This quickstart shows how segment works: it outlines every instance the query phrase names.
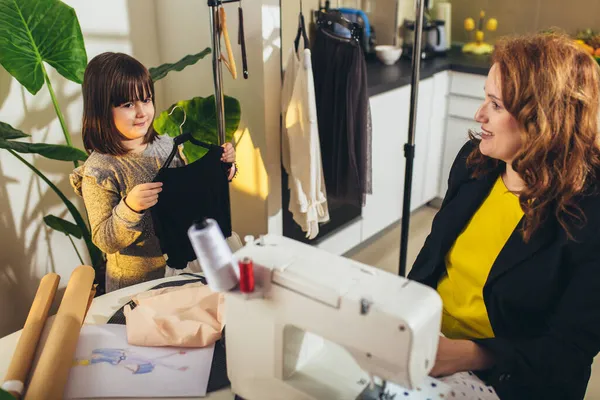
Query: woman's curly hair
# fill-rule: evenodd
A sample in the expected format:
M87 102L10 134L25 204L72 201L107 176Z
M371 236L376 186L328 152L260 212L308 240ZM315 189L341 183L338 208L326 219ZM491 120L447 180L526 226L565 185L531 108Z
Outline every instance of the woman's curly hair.
M522 146L512 163L513 168L525 182L525 189L520 192L519 200L524 213L523 238L527 242L548 216L553 213L569 237L573 237L570 231L575 221L576 226L585 223L585 216L577 205L577 198L595 187L598 182L600 167L599 121L600 113L600 68L596 61L575 42L563 34L537 34L528 36L503 38L496 43L492 59L499 69L501 80L501 94L505 108L517 121L521 130ZM476 145L467 162L475 177L481 176L499 167L501 162L484 156Z

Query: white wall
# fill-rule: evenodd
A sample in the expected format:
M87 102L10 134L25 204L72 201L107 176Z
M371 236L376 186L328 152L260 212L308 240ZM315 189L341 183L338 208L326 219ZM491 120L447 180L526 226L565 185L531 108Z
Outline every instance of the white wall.
M233 229L243 235L281 231L281 205L279 149L279 74L280 68L279 35L279 0L244 2L245 23L250 79L233 82L225 71L225 93L240 100L242 109L242 124L237 135L240 172L233 185L232 194ZM70 219L63 205L53 192L25 166L6 151L0 150L0 337L22 327L40 278L49 271L61 274L61 287L63 291L72 269L80 263L67 237L45 227L41 218L50 213ZM194 0L105 0L98 2L83 0L64 0L77 12L85 40L88 59L104 51L121 51L132 55L149 67L171 62L210 46L208 7L205 2ZM33 135L33 142L65 143L46 88L33 97L0 66L0 120ZM197 96L207 96L213 93L210 57L184 71L174 72L157 84L157 111L161 111L176 101ZM50 67L46 65L75 144L82 148L80 135L82 108L80 86L63 78ZM24 156L41 170L83 210L83 205L71 189L67 179L73 164L45 160L40 157ZM227 9L230 35L240 71L241 58L237 41L237 6L229 5ZM76 244L81 254L86 255L85 246L80 242Z

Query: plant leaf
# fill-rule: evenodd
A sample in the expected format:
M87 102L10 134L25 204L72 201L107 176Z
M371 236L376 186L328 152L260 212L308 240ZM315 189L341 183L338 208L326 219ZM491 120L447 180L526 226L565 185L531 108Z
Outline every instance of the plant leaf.
M203 58L207 55L211 53L211 49L208 47L201 52L193 55L186 55L185 57L173 64L169 63L163 64L157 67L149 68L150 73L153 81L157 81L165 77L169 72L174 71L180 71L188 66L196 64L199 60Z
M80 26L75 11L70 7L58 0L0 0L0 64L32 94L36 94L43 85L45 71L43 65L44 61L56 69L61 75L70 80L78 83L82 83L84 71L87 64L87 58Z
M15 397L14 397L9 393L6 391L2 389L0 389L0 400L15 400Z
M83 236L80 228L75 224L53 215L46 215L43 219L47 226L57 231L64 233L64 234L73 236L79 239Z
M11 149L19 153L32 153L39 154L47 158L62 161L85 161L87 158L87 154L83 151L77 148L69 146L52 144L30 143L6 140L0 139L0 148Z
M209 143L218 144L218 139L215 98L214 95L206 98L196 97L190 100L186 100L180 101L161 113L154 121L154 129L160 134L166 134L172 137L176 137L180 134L179 129L179 125L183 119L183 111L178 107L169 117L168 113L176 105L181 107L185 110L186 116L186 121L183 127L183 132L189 132L197 139ZM231 97L225 96L224 102L226 133L226 140L231 142L234 132L238 129L241 115L240 104L238 100ZM184 154L189 164L203 157L208 152L205 148L186 142L184 145Z
M6 123L0 121L0 139L8 140L9 139L16 139L25 137L29 137L31 135L26 134L21 131L14 128L10 125Z

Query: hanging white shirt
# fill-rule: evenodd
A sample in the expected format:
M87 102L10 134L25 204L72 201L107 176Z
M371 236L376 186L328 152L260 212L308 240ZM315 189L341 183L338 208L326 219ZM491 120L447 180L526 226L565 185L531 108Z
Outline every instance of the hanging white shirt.
M285 72L282 93L282 113L283 117L282 136L282 163L289 177L288 182L290 193L289 209L293 216L294 221L306 232L306 237L312 239L316 237L319 231L319 223L328 222L329 218L322 164L315 98L315 93L311 61L311 54L309 48L296 53L292 47Z

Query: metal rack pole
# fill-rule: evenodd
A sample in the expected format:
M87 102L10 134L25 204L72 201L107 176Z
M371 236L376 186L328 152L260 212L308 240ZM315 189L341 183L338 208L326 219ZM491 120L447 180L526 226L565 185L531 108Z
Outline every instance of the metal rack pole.
M422 32L424 12L424 2L427 0L416 0L415 42L413 43L412 66L411 100L410 105L408 142L404 145L404 150L406 161L403 207L401 226L399 265L399 276L406 276L406 263L409 231L410 213L410 205L412 190L412 183L415 147L414 140L415 134L417 113L418 91L420 76L421 46L422 40Z
M218 1L210 1L208 2L210 9L210 21L212 33L212 53L213 75L215 94L215 101L217 116L217 124L219 143L221 145L225 143L224 102L224 97L222 89L222 72L220 56L221 54L220 45L219 28L218 23L219 19L218 12Z

